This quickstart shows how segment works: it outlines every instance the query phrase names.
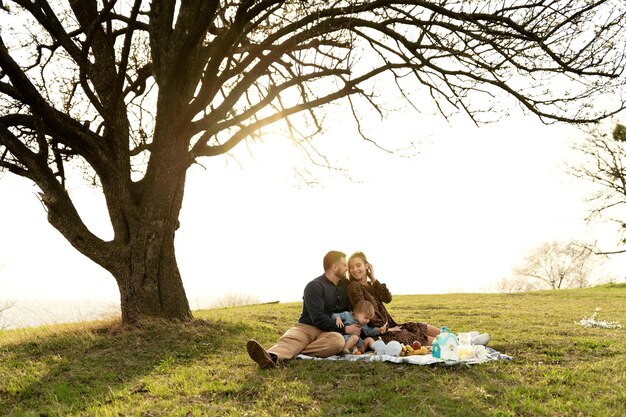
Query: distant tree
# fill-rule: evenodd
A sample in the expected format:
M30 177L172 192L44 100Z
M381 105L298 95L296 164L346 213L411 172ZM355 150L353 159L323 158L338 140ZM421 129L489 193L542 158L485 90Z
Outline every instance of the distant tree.
M2 319L3 313L14 305L14 302L3 300L4 301L0 301L0 329L4 329L8 326L7 325ZM0 262L0 272L4 268L4 264Z
M570 288L582 288L589 285L589 280L595 270L603 261L591 250L590 245L574 242L561 242L555 241L545 243L529 251L522 264L514 268L515 275L533 280L545 287L553 289Z
M360 132L365 107L383 114L387 88L379 88L383 76L419 111L428 110L431 105L445 117L460 110L477 123L492 120L504 110L502 95L509 96L543 120L582 123L598 120L625 107L619 99L602 109L593 106L619 85L624 63L625 4L623 0L477 1L419 0L253 0L187 1L165 0L76 1L8 0L2 5L0 41L0 169L27 178L37 185L50 222L77 250L110 272L119 284L123 322L133 322L145 315L186 320L192 317L175 256L174 237L182 204L187 170L203 158L221 156L243 141L259 138L270 129L282 129L302 147L322 128L323 111L329 103L340 102L352 112ZM102 188L114 236L108 241L96 236L81 219L71 197L71 188L82 179Z
M0 301L0 329L4 329L8 327L8 325L4 319L3 321L3 316L5 312L6 311L15 305L15 302L6 300L2 301Z
M526 276L521 276L517 275L519 276L506 277L499 280L496 285L498 292L505 293L529 292L530 291L538 290L540 287L539 283L535 280L530 279Z
M211 307L216 308L235 307L239 306L259 304L261 299L253 295L242 293L228 293L221 297L217 300L212 303Z
M601 126L591 130L582 144L576 147L586 159L581 163L570 167L573 175L584 180L592 182L596 187L595 191L588 197L591 205L588 221L598 218L607 219L615 224L620 237L613 248L605 249L597 249L598 253L605 254L616 254L626 252L623 247L626 243L626 125L616 124L611 133L606 132Z

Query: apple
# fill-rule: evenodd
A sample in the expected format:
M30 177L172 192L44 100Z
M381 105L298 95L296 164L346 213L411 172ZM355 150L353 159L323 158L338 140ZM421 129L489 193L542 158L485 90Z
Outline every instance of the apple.
M413 349L416 350L420 349L422 345L421 344L419 341L414 341L412 344Z

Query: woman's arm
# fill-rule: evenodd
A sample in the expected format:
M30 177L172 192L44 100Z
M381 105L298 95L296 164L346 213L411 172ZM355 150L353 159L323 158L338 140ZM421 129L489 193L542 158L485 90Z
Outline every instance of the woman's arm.
M349 305L352 310L359 301L364 300L372 302L376 311L375 317L370 320L370 325L372 326L379 327L385 325L387 320L386 316L384 317L378 306L384 308L376 298L376 295L371 292L367 287L355 282L348 285L348 295Z
M389 290L387 289L386 284L381 283L380 281L376 280L371 285L371 289L374 295L381 301L385 303L390 303L392 300L392 296Z
M369 280L370 288L370 292L379 300L384 303L388 303L392 301L392 297L390 293L385 284L383 284L375 278L374 268L372 264L368 263L367 268L368 273L367 274Z

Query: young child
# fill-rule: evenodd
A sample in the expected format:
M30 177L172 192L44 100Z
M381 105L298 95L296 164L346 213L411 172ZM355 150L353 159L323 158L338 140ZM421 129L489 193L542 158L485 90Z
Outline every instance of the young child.
M374 316L375 312L374 307L368 300L360 300L355 306L352 312L348 311L333 314L331 318L335 318L337 327L342 327L353 324L360 324L363 333L367 336L376 336L380 334L384 334L387 330L386 326L378 327L371 327L367 325ZM356 335L344 335L345 342L342 354L353 353L358 349L362 353L372 346L375 340L371 337L363 339Z

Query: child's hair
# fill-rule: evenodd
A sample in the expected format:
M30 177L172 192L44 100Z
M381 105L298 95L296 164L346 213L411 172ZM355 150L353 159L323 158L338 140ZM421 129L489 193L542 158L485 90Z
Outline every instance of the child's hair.
M374 307L372 303L366 300L361 300L354 306L353 313L363 313L367 315L369 317L373 317L375 313L375 311Z

